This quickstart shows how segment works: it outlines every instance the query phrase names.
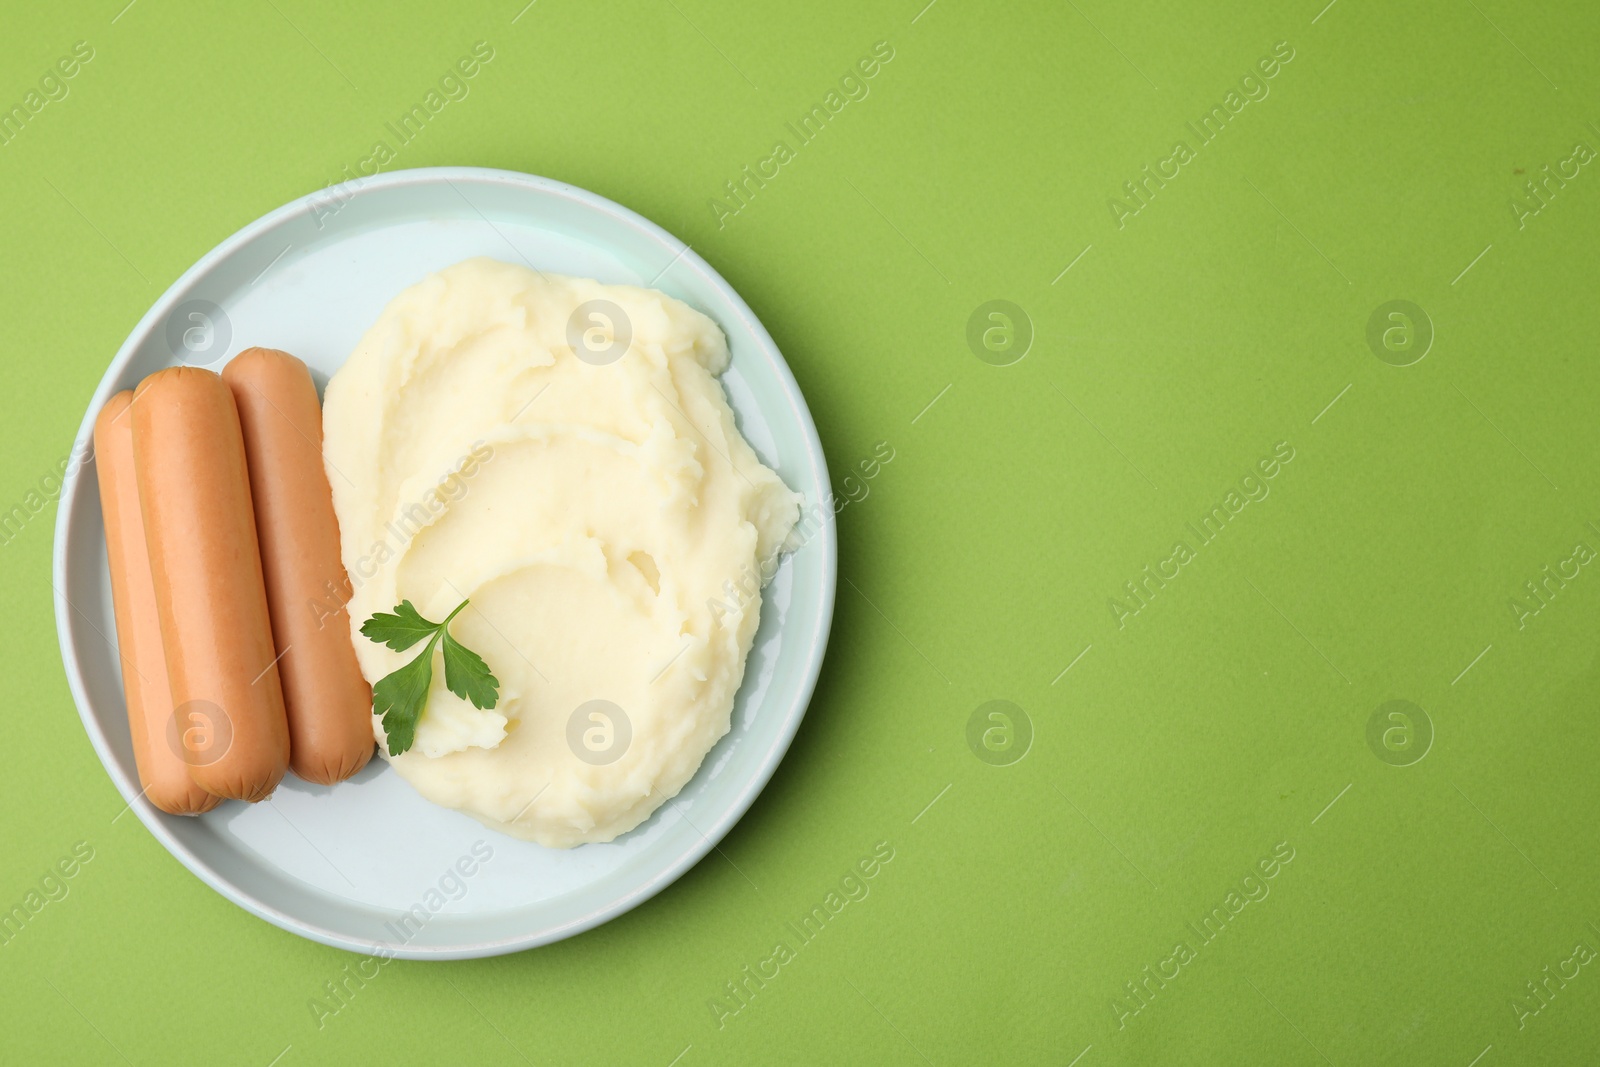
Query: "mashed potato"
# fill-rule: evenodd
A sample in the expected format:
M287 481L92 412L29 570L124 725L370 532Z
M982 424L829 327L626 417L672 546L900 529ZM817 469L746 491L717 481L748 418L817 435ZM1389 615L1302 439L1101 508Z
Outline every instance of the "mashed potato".
M432 687L413 748L389 761L423 796L514 836L557 847L607 841L637 826L688 782L714 743L725 734L759 617L761 581L795 525L800 498L759 460L738 430L717 378L730 359L724 335L708 317L656 291L549 275L486 259L473 259L437 273L395 297L326 389L324 455L341 529L343 557L355 590L348 608L352 627L406 599L435 621L469 598L451 633L485 658L502 685L496 708L480 711L447 691L437 651ZM363 674L374 684L417 654L392 650L354 634Z

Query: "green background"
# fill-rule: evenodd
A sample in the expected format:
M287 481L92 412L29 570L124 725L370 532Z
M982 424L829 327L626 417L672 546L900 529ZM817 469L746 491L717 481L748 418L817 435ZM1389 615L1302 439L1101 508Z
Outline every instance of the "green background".
M1596 351L1600 162L1532 201L1522 184L1600 139L1600 18L1592 4L1462 0L1195 4L831 2L771 8L710 0L369 5L340 13L300 0L209 4L8 4L0 37L0 105L10 108L80 39L95 56L0 152L1 504L41 507L0 549L7 761L0 783L0 905L9 910L80 840L95 856L0 954L0 1037L6 1062L203 1063L1046 1063L1501 1064L1593 1061L1600 1038L1600 965L1532 1000L1525 985L1600 939L1597 803L1600 577L1591 564L1536 603L1523 586L1600 538ZM810 713L777 777L719 850L649 904L578 938L508 958L392 965L319 1029L307 1002L355 958L271 928L202 886L129 817L85 737L59 666L48 573L55 501L27 496L68 451L88 398L122 339L170 281L240 225L333 180L480 39L495 58L388 168L476 164L548 175L617 199L688 241L738 288L771 330L811 403L840 496L840 594L828 658ZM893 61L724 226L708 203L778 140L881 40ZM895 858L737 1014L708 1005L881 840ZM1373 310L1396 298L1419 304L1436 334L1423 360L1392 367L1366 341ZM994 298L1018 304L1035 334L1025 359L995 367L968 348L968 317ZM973 710L997 698L1020 706L1034 737L1020 762L985 763L966 742ZM1204 148L1188 129L1282 40L1295 58ZM1435 733L1425 759L1401 766L1366 734L1380 704L1411 700ZM1187 530L1282 441L1295 457L1204 547ZM1189 930L1282 842L1294 855L1210 945ZM1120 229L1108 202L1182 140L1196 155ZM1183 539L1196 554L1136 615L1118 618L1108 602ZM1181 940L1195 955L1143 1004L1126 990ZM882 441L894 460L860 473Z

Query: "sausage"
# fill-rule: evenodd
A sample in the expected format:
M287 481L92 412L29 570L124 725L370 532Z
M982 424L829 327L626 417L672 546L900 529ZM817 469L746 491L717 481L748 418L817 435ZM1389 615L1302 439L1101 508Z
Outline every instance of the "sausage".
M301 779L328 786L352 776L368 762L374 749L371 691L356 660L347 609L351 586L341 558L339 529L322 457L321 406L306 364L286 352L254 347L232 359L221 374L233 393L242 427L271 622L290 733L291 768Z
M284 774L289 760L289 737L271 632L239 417L229 387L213 372L184 365L151 374L136 389L132 406L134 458L166 661L191 773L195 783L213 795L255 802L269 796Z
M93 440L105 530L118 646L133 752L139 781L148 800L162 811L176 815L196 815L215 808L221 800L196 786L175 742L179 739L158 617L133 460L132 418L128 414L133 391L122 391L110 399L96 419Z

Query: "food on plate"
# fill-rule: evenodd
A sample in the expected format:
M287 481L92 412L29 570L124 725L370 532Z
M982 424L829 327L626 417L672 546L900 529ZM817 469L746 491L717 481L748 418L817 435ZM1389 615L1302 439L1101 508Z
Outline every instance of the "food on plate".
M453 693L444 672L433 668L410 748L385 757L423 796L514 836L557 847L607 841L639 825L688 782L729 723L759 618L763 587L796 522L800 498L762 463L738 429L718 378L730 361L726 340L711 318L660 292L553 275L476 258L432 275L394 298L325 390L324 449L353 594L348 605L352 626L408 603L429 627L468 600L450 625L457 641L483 655L500 687L490 708ZM368 681L377 684L417 655L357 637L356 653Z
M93 439L105 530L118 647L135 764L144 795L160 810L175 815L198 814L214 808L221 800L196 786L174 740L179 737L157 615L156 596L146 548L143 521L134 471L131 390L114 395L96 418Z
M276 663L239 419L230 389L217 374L194 367L174 367L152 374L137 387L131 407L134 460L162 641L186 756L194 782L215 796L258 802L270 794L287 770L289 735Z
M464 600L439 624L423 618L409 601L404 601L391 613L377 613L360 626L360 634L399 653L426 639L427 643L411 662L390 673L373 686L373 714L380 716L389 755L398 755L410 749L415 740L416 725L424 709L432 680L433 651L437 646L442 652L446 689L480 709L493 709L497 703L499 683L483 659L450 635L449 624L469 603Z
M273 638L289 731L290 768L302 779L327 786L352 776L367 763L372 753L371 692L356 660L347 616L336 598L329 607L329 590L345 590L350 585L340 558L339 534L322 457L322 419L315 385L304 362L285 352L253 347L233 358L222 371L222 379L231 389L241 425Z

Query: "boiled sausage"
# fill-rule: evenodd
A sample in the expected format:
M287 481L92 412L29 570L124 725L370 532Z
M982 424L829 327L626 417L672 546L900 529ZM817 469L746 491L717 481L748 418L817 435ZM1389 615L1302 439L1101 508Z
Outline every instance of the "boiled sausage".
M105 530L117 636L133 752L139 780L147 799L162 811L175 815L198 814L216 807L221 800L196 786L183 756L157 614L156 599L134 469L132 418L128 410L134 393L125 390L111 398L97 418L94 430L94 447Z
M269 618L239 417L229 388L216 373L193 367L175 367L154 373L139 385L132 404L134 463L142 506L161 634L186 758L194 781L212 795L255 802L272 794L289 762L289 736Z
M368 763L374 748L371 692L356 660L345 603L350 584L341 559L339 530L322 458L321 406L307 366L291 354L254 347L232 359L221 374L233 393L242 427L264 577L290 735L291 768L301 779L327 785L350 777Z

